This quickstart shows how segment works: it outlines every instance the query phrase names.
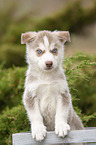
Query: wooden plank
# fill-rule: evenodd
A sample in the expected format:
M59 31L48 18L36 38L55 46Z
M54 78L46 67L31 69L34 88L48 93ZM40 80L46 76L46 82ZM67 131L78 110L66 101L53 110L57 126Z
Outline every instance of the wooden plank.
M96 143L87 143L87 145L96 145Z
M88 142L89 143L96 142L96 129L89 129L85 130L71 130L68 135L64 138L60 138L53 132L47 132L47 136L45 140L41 142L38 142L33 139L31 135L31 133L17 133L12 135L13 141L13 145L36 145L51 144L66 143L84 143Z

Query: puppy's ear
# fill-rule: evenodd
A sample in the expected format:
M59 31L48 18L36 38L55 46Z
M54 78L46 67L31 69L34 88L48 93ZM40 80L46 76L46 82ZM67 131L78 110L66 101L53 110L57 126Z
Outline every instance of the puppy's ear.
M27 33L22 33L21 36L21 44L25 44L30 42L35 38L37 33L35 32L25 32Z
M59 40L63 43L67 42L65 41L71 42L70 37L69 31L55 31L54 33L58 36Z

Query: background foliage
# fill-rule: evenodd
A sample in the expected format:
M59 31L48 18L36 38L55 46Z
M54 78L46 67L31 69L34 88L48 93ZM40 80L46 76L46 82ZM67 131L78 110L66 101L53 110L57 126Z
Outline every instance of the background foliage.
M28 131L30 130L30 124L27 118L26 112L23 106L22 101L22 97L24 89L24 85L25 75L27 68L25 61L25 46L20 44L21 33L32 30L32 31L36 31L45 29L50 30L69 30L71 33L78 34L88 25L93 23L96 19L96 1L94 0L94 4L92 6L85 8L81 6L81 1L71 2L67 7L52 15L48 16L44 18L39 18L31 17L31 13L26 14L21 17L17 17L17 19L14 19L13 14L14 10L18 5L12 4L7 10L0 12L0 19L3 21L0 21L0 145L12 145L12 133ZM74 108L82 120L85 126L96 126L96 69L96 54L92 55L93 56L82 53L79 53L69 57L66 57L63 63L63 67L64 67L67 79L72 97Z
M94 81L96 76L96 69L95 71L96 64L95 59L96 61L96 55L92 57L84 55L85 54L77 54L73 56L65 59L63 65L63 66L66 70L66 72L67 80L69 85L73 100L74 108L82 120L85 126L95 126L96 118L95 106L96 98L96 91L95 86L96 88L96 82ZM30 129L30 124L27 118L25 109L24 108L22 104L22 97L24 86L24 79L25 75L24 75L27 68L26 67L20 68L14 67L14 68L5 69L1 70L1 77L2 79L0 85L1 98L0 96L1 107L0 124L0 137L4 139L0 141L0 143L5 144L11 144L11 137L12 133L19 132L29 131ZM6 96L6 99L3 98ZM18 107L13 107L13 106L17 106ZM88 70L93 70L91 71Z
M32 30L32 31L47 30L69 30L70 32L77 33L81 31L81 27L82 28L88 24L93 23L96 19L96 0L94 0L93 6L87 7L89 8L84 9L81 4L81 0L80 2L79 0L75 2L71 2L65 9L65 7L57 13L53 15L45 17L46 18L37 19L33 17L30 17L30 13L26 15L25 15L19 19L18 18L14 20L14 17L12 17L13 10L15 9L16 5L13 4L10 8L0 14L0 19L2 20L0 23L0 63L3 63L3 67L7 68L13 65L20 66L24 66L25 64L24 58L25 50L25 46L20 44L22 43L20 42L21 38L21 33ZM17 58L18 56L18 60Z

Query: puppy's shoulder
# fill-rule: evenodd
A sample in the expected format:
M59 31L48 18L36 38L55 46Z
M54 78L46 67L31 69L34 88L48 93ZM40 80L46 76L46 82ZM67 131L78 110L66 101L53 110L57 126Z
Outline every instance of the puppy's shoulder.
M28 71L27 70L25 82L25 87L26 87L30 84L34 83L37 79L37 77L30 72Z

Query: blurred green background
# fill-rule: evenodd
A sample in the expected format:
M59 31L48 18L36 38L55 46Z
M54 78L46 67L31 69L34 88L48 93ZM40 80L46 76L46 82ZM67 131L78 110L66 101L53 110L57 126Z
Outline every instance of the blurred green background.
M0 0L0 139L0 145L12 145L12 133L21 132L30 130L30 125L26 115L26 111L24 109L22 102L22 97L24 89L24 84L25 74L27 69L27 65L25 59L25 54L26 50L25 45L21 45L21 34L28 31L51 30L51 31L56 30L70 31L71 39L71 43L65 43L65 59L63 65L65 69L66 74L72 97L74 108L82 120L85 126L96 126L96 0L47 0L19 0L15 1L11 0Z

